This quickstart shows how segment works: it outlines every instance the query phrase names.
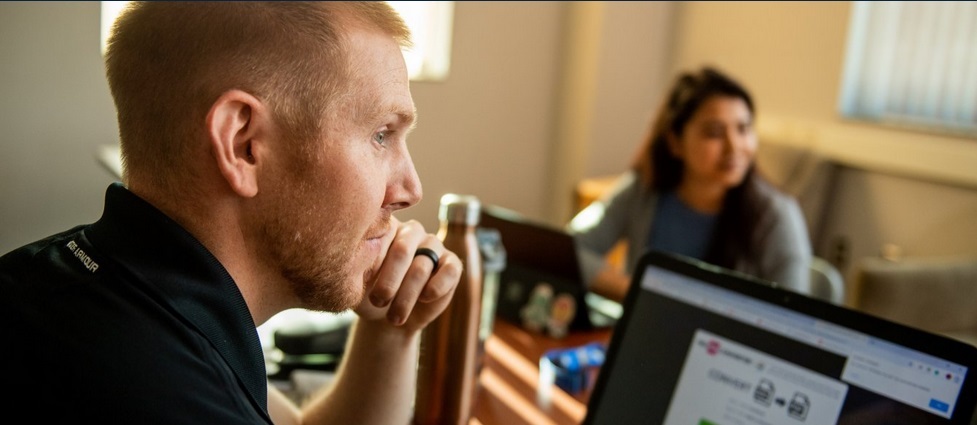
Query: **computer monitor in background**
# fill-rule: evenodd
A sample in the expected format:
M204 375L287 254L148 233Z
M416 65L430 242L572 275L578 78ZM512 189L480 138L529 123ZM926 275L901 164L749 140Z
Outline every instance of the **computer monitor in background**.
M590 293L583 281L572 235L563 230L530 219L515 211L494 205L483 205L479 227L498 230L507 262L501 274L496 312L498 317L516 324L546 333L544 320L567 313L567 304L572 303L566 331L591 329L611 326L620 314L620 305ZM544 298L549 302L543 303Z

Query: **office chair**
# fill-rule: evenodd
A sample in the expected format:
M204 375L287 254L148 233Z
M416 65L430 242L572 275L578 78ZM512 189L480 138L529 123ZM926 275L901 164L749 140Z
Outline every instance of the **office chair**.
M844 304L845 290L844 279L838 270L829 262L819 257L814 256L811 261L811 296L839 305Z

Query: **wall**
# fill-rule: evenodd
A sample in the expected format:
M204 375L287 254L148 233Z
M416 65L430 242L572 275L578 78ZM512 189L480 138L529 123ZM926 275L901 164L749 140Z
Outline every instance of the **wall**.
M435 224L439 196L450 191L477 194L483 202L504 206L538 220L561 226L570 218L573 185L585 176L615 173L624 168L647 121L650 109L667 78L673 4L660 2L456 2L451 74L446 82L412 84L412 91L421 119L410 140L412 152L424 185L425 197L421 204L403 213L402 217L419 219L429 227Z
M58 3L38 2L0 2L0 140L3 152L0 161L0 253L68 227L97 220L101 212L103 194L112 177L95 160L96 146L117 141L115 115L105 79L99 49L99 8L97 2Z
M906 255L918 256L977 255L977 182L977 140L889 129L842 120L837 111L850 6L850 2L683 2L678 9L674 70L710 63L720 65L748 85L756 98L761 143L781 143L808 146L846 165L836 184L837 195L825 220L827 242L816 250L824 256L832 256L837 240L848 239L849 251L841 265L844 273L850 276L852 264L862 257L878 255L883 243L899 244Z
M451 72L446 82L412 82L412 91L419 116L418 126L408 141L424 188L425 197L419 205L403 212L402 217L419 219L429 228L436 226L438 202L442 194L450 192L476 194L484 203L497 203L538 215L542 213L541 195L544 190L550 128L554 118L552 99L557 88L555 81L558 75L556 54L559 50L563 8L559 3L541 2L519 3L458 2L455 6Z
M898 246L900 255L906 257L932 257L977 256L977 188L897 174L846 167L841 170L835 189L833 210L825 223L826 238L817 250L830 257L839 243L845 243L853 256L843 266L850 273L854 261L861 257L882 255L884 245Z
M576 79L565 78L560 92L576 109L566 108L556 129L551 167L554 171L549 189L551 193L548 218L555 224L564 224L571 218L577 206L566 201L582 178L616 174L626 169L648 126L652 115L669 80L675 4L670 2L572 2L572 10L577 10L582 17L576 26L571 26L564 31L564 38L569 45L564 48L564 55L578 58L578 63L569 63L566 68L586 68L587 72L572 74ZM589 42L595 50L582 55L584 41L573 43L574 33ZM582 97L579 92L589 92Z

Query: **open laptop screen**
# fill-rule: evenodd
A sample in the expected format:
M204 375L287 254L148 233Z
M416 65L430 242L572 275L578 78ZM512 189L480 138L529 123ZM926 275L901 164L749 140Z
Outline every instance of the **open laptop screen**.
M767 283L678 256L649 251L640 264L624 306L624 314L614 331L607 357L588 406L585 424L813 424L968 424L975 407L977 349L969 345L776 288Z
M497 305L497 315L506 321L530 328L540 330L559 321L555 319L549 305L559 298L572 304L566 329L553 336L563 335L567 330L588 330L598 327L610 327L619 316L620 305L609 306L595 295L590 293L582 279L573 236L563 230L530 219L512 210L493 205L484 205L478 227L497 230L505 251L505 266L501 274ZM535 295L543 286L550 295L550 300L542 303Z

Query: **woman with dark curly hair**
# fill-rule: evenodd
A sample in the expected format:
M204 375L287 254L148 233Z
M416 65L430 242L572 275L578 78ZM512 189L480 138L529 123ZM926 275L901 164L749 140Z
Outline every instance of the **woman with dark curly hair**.
M809 293L809 270L812 253L804 217L795 199L775 188L756 170L755 157L758 144L754 126L754 105L751 97L742 85L714 68L706 67L698 71L682 73L673 84L630 168L616 183L611 191L576 215L567 227L575 237L585 279L595 293L619 300L626 294L632 270L641 254L649 249L672 252L751 275L801 293ZM628 253L624 271L606 262L606 254L622 239L628 243Z

